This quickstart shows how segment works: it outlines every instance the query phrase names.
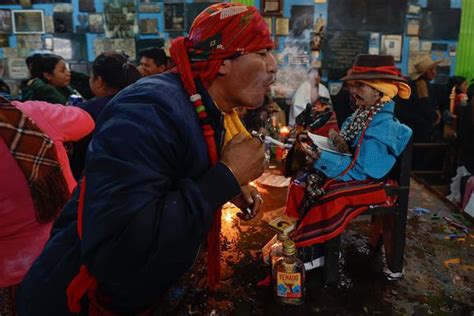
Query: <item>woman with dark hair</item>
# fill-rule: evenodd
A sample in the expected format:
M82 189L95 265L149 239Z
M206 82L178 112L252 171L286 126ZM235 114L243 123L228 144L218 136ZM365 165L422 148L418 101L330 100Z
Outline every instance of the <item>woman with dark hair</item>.
M77 106L88 112L95 121L106 104L120 91L129 85L135 82L142 77L137 68L132 64L128 60L123 54L112 52L106 52L98 56L93 63L91 75L89 83L91 90L96 97ZM88 135L74 145L74 152L71 158L71 168L76 179L79 179L84 168L85 158L87 147L91 139L92 135Z
M28 81L22 92L22 100L32 100L45 101L51 103L62 104L66 104L70 95L76 92L69 86L71 79L71 74L67 67L63 58L57 55L51 54L43 54L40 56L35 56L26 61L31 74L32 79Z

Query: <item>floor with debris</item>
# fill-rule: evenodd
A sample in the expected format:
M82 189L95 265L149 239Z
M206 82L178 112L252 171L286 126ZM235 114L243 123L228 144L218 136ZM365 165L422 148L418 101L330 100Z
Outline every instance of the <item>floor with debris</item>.
M460 222L464 220L450 211L449 207L419 183L412 181L408 217L404 278L398 281L388 281L379 269L374 269L374 262L369 262L367 242L370 218L364 215L352 221L343 235L342 254L339 267L340 273L338 285L333 287L324 287L321 277L321 271L312 272L307 279L305 304L296 307L279 305L275 300L272 289L268 287L258 287L257 283L267 275L268 271L261 258L261 248L274 234L266 222L282 214L286 196L286 189L258 186L265 200L262 212L253 220L245 222L236 217L237 209L228 203L223 210L221 239L223 279L217 290L211 292L206 287L205 257L203 253L192 270L170 290L161 307L159 314L194 315L383 315L474 315L474 229L466 232L449 224L444 216ZM469 226L469 221L463 224Z

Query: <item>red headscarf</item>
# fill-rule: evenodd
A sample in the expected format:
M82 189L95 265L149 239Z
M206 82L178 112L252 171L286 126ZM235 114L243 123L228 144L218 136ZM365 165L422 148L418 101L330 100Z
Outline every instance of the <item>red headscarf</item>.
M205 88L209 87L216 77L222 59L230 58L264 49L273 49L273 43L267 25L255 7L250 7L237 3L219 3L209 7L200 13L194 21L187 37L179 37L172 42L170 50L171 56L175 62L186 90L191 95L196 93L192 78L200 79Z
M200 120L207 147L211 165L218 163L218 153L214 137L215 133L208 119L208 115L196 88L195 79L199 79L207 90L217 76L219 68L223 59L231 58L265 49L273 49L273 43L267 25L255 7L250 7L237 3L219 3L210 6L199 14L192 24L188 37L179 37L172 42L170 50L171 56L176 65L184 87L190 96L190 100L193 104ZM208 236L208 257L207 255L209 285L212 289L220 282L220 233L221 209L214 212L213 224Z

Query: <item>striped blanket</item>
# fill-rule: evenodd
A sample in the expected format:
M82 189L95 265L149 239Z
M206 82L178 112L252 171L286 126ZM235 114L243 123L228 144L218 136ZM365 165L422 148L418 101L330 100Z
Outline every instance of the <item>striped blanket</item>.
M305 192L305 183L293 182L290 187L288 196L286 214L289 216L298 218L298 224L296 229L293 233L293 239L298 247L305 247L326 242L342 233L350 221L371 207L389 207L394 205L397 197L389 197L386 192L386 186L396 187L396 183L390 180L386 181L374 180L365 180L363 181L351 181L347 182L337 181L332 181L325 189L325 194L321 195L307 210L301 210L301 207Z

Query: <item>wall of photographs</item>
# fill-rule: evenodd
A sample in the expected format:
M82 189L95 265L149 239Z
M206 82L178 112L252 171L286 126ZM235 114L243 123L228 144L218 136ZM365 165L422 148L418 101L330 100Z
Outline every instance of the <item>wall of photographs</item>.
M337 80L351 63L356 53L393 54L404 75L409 73L414 59L421 54L431 54L434 59L446 59L445 63L441 66L437 80L441 82L454 73L456 58L456 49L462 0L243 0L247 4L259 8L271 30L276 46L275 52L280 67L277 82L290 90L304 79L308 66L322 67L324 79L330 81L330 91L335 94L340 86ZM32 53L39 51L51 51L64 57L74 70L88 72L88 64L101 52L111 50L123 51L135 60L137 51L143 48L156 45L168 48L170 40L187 32L195 16L208 5L218 0L10 0L0 0L0 76L14 83L29 76L23 60Z

